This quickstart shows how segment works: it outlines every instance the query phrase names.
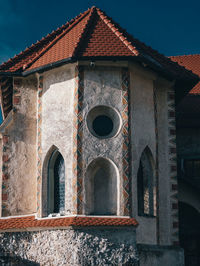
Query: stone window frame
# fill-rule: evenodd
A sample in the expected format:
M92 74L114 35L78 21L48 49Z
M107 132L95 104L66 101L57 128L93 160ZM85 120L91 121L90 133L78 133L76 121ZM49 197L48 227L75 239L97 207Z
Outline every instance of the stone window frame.
M147 145L142 152L140 157L138 169L137 174L137 188L138 216L153 217L157 216L156 215L156 189L157 191L155 176L155 165L152 153L149 147ZM146 177L147 189L145 193L144 189L144 185L145 177ZM145 198L147 206L145 211ZM146 171L146 175L144 176L144 175ZM142 171L142 173L140 172L138 171Z
M91 108L87 113L86 118L86 123L88 131L95 137L99 139L110 139L115 137L120 133L122 126L122 119L120 113L113 106L103 105L99 104L101 105L96 105ZM111 132L107 135L103 136L96 134L93 128L93 122L98 116L102 116L100 115L104 115L111 119L113 123L113 128Z
M50 201L51 201L50 197L49 180L49 171L51 171L50 167L53 168L48 164L54 164L59 154L61 155L64 161L64 165L65 167L65 162L64 158L58 148L54 145L52 145L46 155L43 163L42 180L42 217L47 217L47 216L51 217L58 216L63 216L65 215L65 211L57 212L59 213L54 213L49 210L51 208L49 204L51 204ZM65 202L66 183L66 175L65 177L65 185L64 200ZM56 198L52 199L55 200L55 199Z

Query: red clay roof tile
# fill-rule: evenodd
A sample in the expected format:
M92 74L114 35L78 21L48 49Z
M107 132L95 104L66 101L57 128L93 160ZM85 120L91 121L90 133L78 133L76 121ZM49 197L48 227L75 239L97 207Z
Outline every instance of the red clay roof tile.
M170 59L175 62L176 62L182 66L183 66L199 76L200 76L200 54L196 54L192 55L188 55L176 56L171 56ZM194 88L190 91L190 94L196 95L194 94L200 94L200 82L198 82Z
M144 61L148 61L152 65L157 66L159 70L180 78L187 77L192 79L192 73L191 73L172 61L133 37L130 35L109 17L102 11L99 8L93 7L48 35L40 41L28 48L23 52L1 65L0 66L0 72L21 72L35 69L54 63L58 62L64 59L72 58L97 57L137 57Z
M33 71L60 63L68 60L95 59L120 59L127 60L131 59L138 60L158 72L168 76L171 80L176 80L176 86L175 90L180 90L179 98L183 97L198 81L198 77L182 66L159 53L130 35L102 11L96 7L92 7L72 20L51 33L38 42L8 61L0 65L0 75L4 76L9 73L12 77L14 73L26 75ZM4 119L12 108L12 85L10 85L7 98L6 86L2 89L3 77L0 81L1 90L4 90L2 98Z
M86 27L89 18L90 18L91 14L88 12L82 16L76 21L59 36L51 43L49 45L50 48L45 50L41 56L40 54L36 60L35 58L35 63L34 63L28 68L29 70L43 66L48 64L68 58L72 57L75 49L78 44L85 27Z
M23 68L26 68L28 63L29 64L35 61L35 60L61 37L63 36L63 33L65 33L69 30L80 21L84 17L90 12L89 8L88 10L81 14L76 17L69 22L68 22L64 25L63 25L51 33L44 37L42 39L26 49L19 54L0 65L0 72L18 72L23 71Z
M137 226L138 222L133 218L124 218L112 217L114 218L106 217L79 217L77 216L73 217L53 218L43 219L39 220L34 217L36 216L29 216L27 217L7 218L0 219L0 230L17 229L31 228L48 227L63 227L70 226L74 227L81 226L85 227L86 226Z

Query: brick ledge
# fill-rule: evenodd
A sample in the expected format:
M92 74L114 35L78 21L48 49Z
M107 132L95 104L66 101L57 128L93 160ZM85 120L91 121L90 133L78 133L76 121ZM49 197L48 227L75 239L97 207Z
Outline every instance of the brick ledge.
M111 217L113 218L107 217L91 217L87 216L85 217L81 216L65 217L54 218L44 219L38 219L33 215L31 215L31 216L3 218L0 219L0 229L1 231L5 231L11 229L41 228L62 227L76 227L99 226L132 226L137 227L138 223L135 218L131 218L127 217L128 218Z

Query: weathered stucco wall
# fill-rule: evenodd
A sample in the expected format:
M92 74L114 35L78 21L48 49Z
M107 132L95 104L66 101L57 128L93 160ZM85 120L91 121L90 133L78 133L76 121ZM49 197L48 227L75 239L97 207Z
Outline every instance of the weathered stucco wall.
M169 122L174 119L173 107L174 105L173 99L169 101L169 91L172 85L164 79L160 78L154 73L144 69L135 64L130 65L131 73L131 119L132 161L133 176L132 193L132 202L133 216L138 220L139 224L137 231L137 239L138 243L170 245L172 243L171 236L173 232L172 224L173 224L172 216L171 187L172 178L171 173L176 168L175 161L170 152L174 152L174 146L170 146L170 141L173 142L174 134L174 122L171 130ZM157 217L150 217L138 216L137 187L137 175L141 153L142 153L147 145L151 151L154 161L155 171L158 166L158 182L157 189L158 210ZM156 178L156 170L155 173L154 182L157 183ZM173 114L169 121L169 115ZM156 206L155 197L154 199L154 205ZM175 178L177 173L173 172Z
M117 212L118 215L123 215L123 205L122 182L122 148L123 140L121 123L119 126L120 132L115 136L110 138L106 138L102 139L92 135L87 126L87 122L86 121L88 112L94 107L101 105L102 106L107 106L111 107L117 111L121 118L122 106L122 101L121 78L121 68L103 67L97 67L94 69L86 69L84 72L84 86L83 115L84 119L83 128L83 175L85 175L87 167L92 161L98 157L106 158L111 160L116 165L119 175L114 176L114 178L117 178L117 189L118 197L115 195L117 202L118 207ZM84 202L84 210L86 207L86 202ZM84 178L84 183L86 187L86 181ZM86 178L93 178L91 177L83 176ZM113 120L114 125L115 124L116 120Z
M123 228L99 228L95 227L95 228L64 229L24 232L0 233L0 258L4 255L13 257L18 256L22 259L26 259L30 262L35 262L40 264L38 265L71 265L75 266L82 265L130 265L138 265L138 261L135 238L135 229L127 227Z
M64 159L65 165L65 175L66 179L65 190L66 195L65 200L66 205L65 206L66 213L70 214L72 207L72 193L73 161L73 115L74 109L73 102L74 104L75 73L75 69L73 65L68 65L46 72L43 77L43 84L42 107L42 126L41 124L42 136L41 144L42 150L42 161L43 169L49 167L43 163L47 155L49 150L54 146L58 148ZM43 186L47 186L46 179L47 177L43 176ZM44 203L43 213L45 212L46 206ZM42 199L47 202L46 198Z
M4 191L6 199L6 203L3 207L3 216L12 215L27 214L36 212L36 114L37 110L36 106L37 100L37 79L32 76L31 77L22 79L14 79L13 110L13 122L7 127L3 133L6 137L6 141L4 161L7 163L7 174L3 177L8 179L6 181L7 186Z
M138 216L137 189L137 174L141 155L145 148L148 146L153 156L154 161L155 163L156 149L156 140L155 131L154 110L153 87L153 80L155 77L150 73L132 64L130 68L131 72L131 134L132 148L131 146L132 154L132 198L132 208L133 212L132 215L136 218L139 223L137 230L137 242L142 243L156 244L156 217L150 217Z
M158 234L161 244L171 244L171 212L169 171L170 167L169 148L169 129L167 95L168 87L162 84L156 87L158 136L156 136L155 105L154 92L156 75L131 64L130 71L131 134L132 168L132 216L138 220L139 224L137 231L137 243L157 244ZM20 101L16 102L13 122L5 132L9 137L8 145L10 150L9 165L9 177L7 215L28 214L36 211L36 152L38 148L36 144L36 127L37 97L38 79L28 78L23 80L19 87ZM66 182L65 187L65 213L70 214L74 209L75 196L73 188L74 174L73 170L74 162L74 141L73 136L74 130L74 94L77 83L75 65L67 65L49 71L43 74L42 108L41 115L41 140L42 164L47 174L48 160L52 147L57 147L64 158ZM88 165L98 157L107 158L113 161L116 169L118 198L114 195L118 203L117 215L124 215L122 180L123 172L123 133L120 121L119 126L119 132L112 138L98 138L92 135L87 124L87 114L95 106L102 105L111 107L117 111L121 120L123 110L122 87L122 67L103 67L97 66L93 68L85 68L84 73L83 117L82 152L82 159L83 183L85 178ZM156 145L158 145L159 171L159 224L156 217L150 217L138 216L137 191L137 175L141 154L147 145L151 151L155 163L156 160ZM40 202L43 200L43 212L46 216L47 200L41 192ZM43 176L42 187L47 190L47 176Z

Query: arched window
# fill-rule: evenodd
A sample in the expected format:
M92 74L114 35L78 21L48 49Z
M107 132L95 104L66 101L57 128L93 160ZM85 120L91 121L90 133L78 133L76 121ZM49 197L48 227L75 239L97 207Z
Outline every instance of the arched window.
M154 178L154 169L153 158L150 149L146 147L143 152L141 156L137 175L137 188L138 208L138 215L148 215L152 216L155 215L155 210L154 205L155 207L156 194L156 190Z
M47 210L48 214L57 213L63 213L65 209L65 171L64 160L61 154L58 150L55 150L52 154L49 160L48 167L48 171L47 188L48 186L47 195L47 199L48 203L47 206Z
M84 186L85 190L85 214L102 215L117 215L117 203L118 199L117 186L117 171L116 167L110 160L102 158L97 158L91 162L87 169L85 182Z

